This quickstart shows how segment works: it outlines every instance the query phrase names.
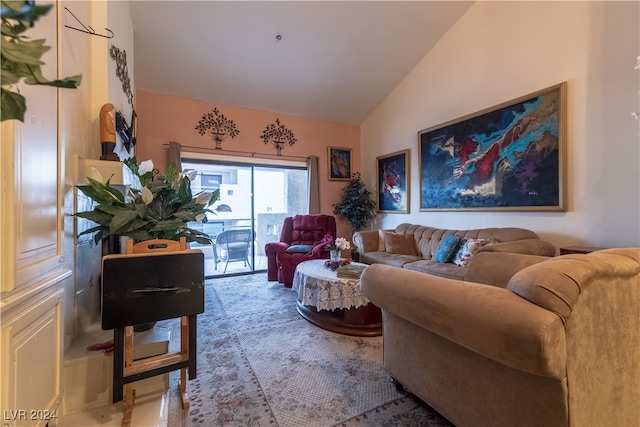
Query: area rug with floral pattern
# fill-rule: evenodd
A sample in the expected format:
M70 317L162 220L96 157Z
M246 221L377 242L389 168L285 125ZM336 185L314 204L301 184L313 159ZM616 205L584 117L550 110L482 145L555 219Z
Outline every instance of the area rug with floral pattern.
M170 427L215 426L276 426L280 427L373 426L451 426L449 422L412 395L398 391L382 367L382 337L352 337L323 330L304 320L295 310L296 293L275 282L268 282L265 274L206 280L205 312L197 317L197 378L186 383L191 406L186 410L181 409L177 383L177 371L171 374L168 423Z

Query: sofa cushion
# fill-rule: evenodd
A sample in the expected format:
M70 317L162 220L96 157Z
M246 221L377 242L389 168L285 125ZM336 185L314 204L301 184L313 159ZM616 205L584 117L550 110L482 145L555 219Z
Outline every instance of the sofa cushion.
M499 239L496 239L496 244L486 245L480 248L478 252L504 252L553 257L555 255L556 251L555 247L549 242L537 239L527 239L512 241L503 241Z
M459 267L466 271L464 280L506 288L509 281L513 275L527 267L534 264L549 260L550 258L545 256L527 255L509 253L491 252L484 252L480 251L474 255L474 261L469 263L468 267Z
M393 231L387 230L378 230L378 247L377 251L380 252L386 252L385 239L385 235L388 234L393 233Z
M460 280L464 280L467 268L465 267L460 267L452 263L441 263L434 260L426 260L422 259L420 260L404 264L403 268L409 270L416 271L445 278Z
M461 238L452 234L448 234L444 240L438 251L435 258L437 262L444 263L451 262L454 256L459 251L458 249L462 243Z
M392 233L387 233L384 238L385 242L386 252L395 254L404 255L410 255L415 256L416 254L414 247L415 240L413 236L409 235Z
M335 229L333 228L334 218L330 216L322 214L316 215L297 215L292 218L291 225L288 233L289 239L283 240L292 245L303 244L318 244L328 232L330 234L335 234ZM282 232L284 236L287 233L283 228Z
M367 252L365 255L361 254L360 262L363 262L367 264L383 264L395 267L401 268L408 263L410 263L422 260L422 258L418 256L393 254L386 252Z

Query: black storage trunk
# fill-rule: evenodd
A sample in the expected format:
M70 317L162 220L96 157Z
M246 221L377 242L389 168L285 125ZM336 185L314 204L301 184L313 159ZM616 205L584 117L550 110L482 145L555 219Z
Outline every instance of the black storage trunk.
M128 254L108 255L103 257L102 268L102 330L119 328L144 323L204 313L204 254L198 250L185 250L187 251L149 254Z

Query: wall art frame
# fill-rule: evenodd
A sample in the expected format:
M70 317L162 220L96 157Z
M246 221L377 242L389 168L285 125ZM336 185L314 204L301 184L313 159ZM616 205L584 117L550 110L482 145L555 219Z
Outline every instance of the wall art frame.
M352 169L352 149L348 148L334 147L328 146L328 175L330 181L348 181L351 179Z
M566 98L567 82L558 84L467 116L418 132L420 183L420 211L455 210L484 211L565 211L566 183Z
M410 149L406 149L385 155L376 157L376 174L377 178L378 212L385 213L409 213L410 209L410 182L411 178L410 169Z

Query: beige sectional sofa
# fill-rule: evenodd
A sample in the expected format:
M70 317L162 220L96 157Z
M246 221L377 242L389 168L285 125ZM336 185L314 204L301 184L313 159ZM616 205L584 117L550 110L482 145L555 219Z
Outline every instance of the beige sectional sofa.
M383 264L447 278L472 281L504 286L514 272L522 268L521 258L504 257L503 254L525 254L546 257L554 256L557 250L551 243L541 240L535 232L521 228L488 228L468 230L453 230L441 229L415 224L404 223L397 226L394 230L362 231L354 234L353 241L358 248L360 261L369 264ZM477 252L463 267L450 262L438 262L436 257L448 235L452 235L465 239L479 239L492 244L485 244L477 248ZM515 264L504 264L511 259Z
M378 264L371 265L362 274L361 287L365 296L383 310L384 366L391 376L458 426L640 426L640 248L604 250L585 255L567 255L550 258L503 253L509 260L504 265L530 265L515 273L504 287L440 277Z

